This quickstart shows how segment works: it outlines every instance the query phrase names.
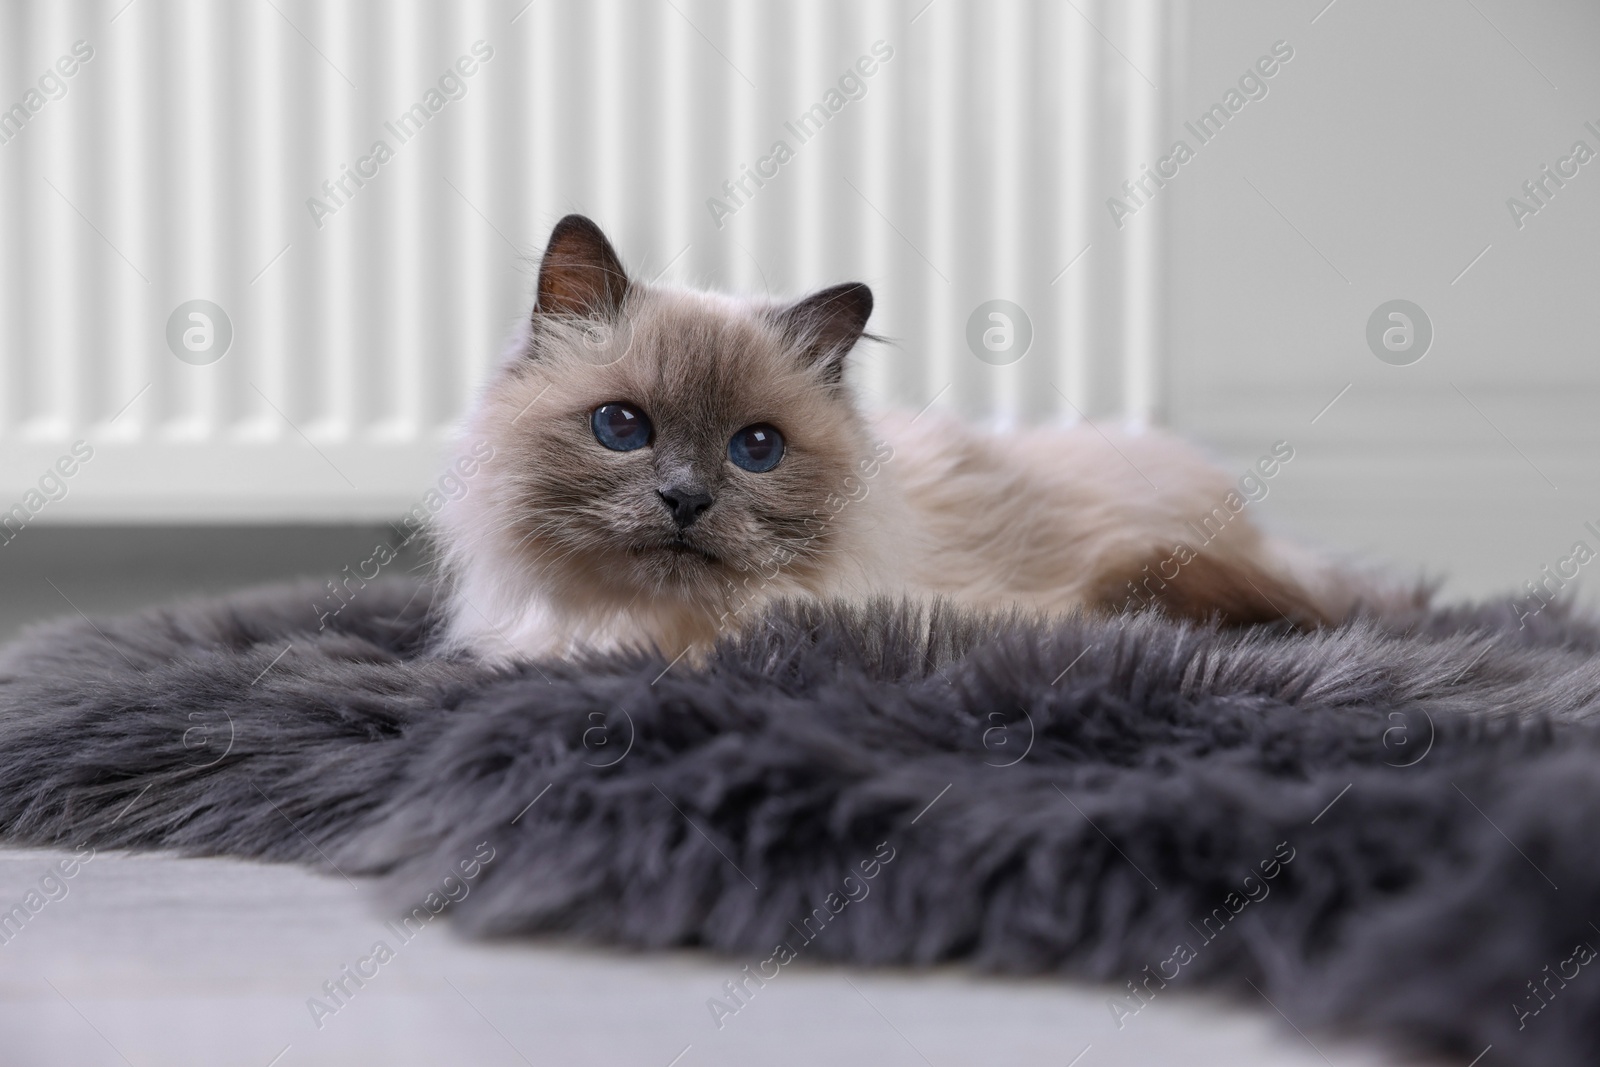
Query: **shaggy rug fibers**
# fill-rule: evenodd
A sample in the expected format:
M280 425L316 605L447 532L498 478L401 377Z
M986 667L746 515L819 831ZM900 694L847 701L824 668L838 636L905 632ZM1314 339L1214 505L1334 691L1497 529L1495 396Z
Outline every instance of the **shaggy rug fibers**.
M1550 609L1519 628L1508 607L1431 611L1314 634L1207 629L1151 616L1034 622L880 605L864 611L796 606L761 620L703 665L632 654L509 669L429 656L428 587L374 584L319 633L312 587L272 590L114 619L46 627L0 653L0 835L14 843L164 849L288 861L376 876L402 908L448 909L458 927L480 936L545 934L634 947L699 946L734 954L747 997L794 959L901 965L957 960L994 972L1064 974L1109 981L1106 1027L1137 1027L1171 989L1214 988L1278 1009L1304 1031L1381 1033L1397 1045L1495 1064L1589 1064L1600 1036L1600 861L1593 839L1600 830L1600 626ZM731 996L707 1004L711 1026L741 1008Z

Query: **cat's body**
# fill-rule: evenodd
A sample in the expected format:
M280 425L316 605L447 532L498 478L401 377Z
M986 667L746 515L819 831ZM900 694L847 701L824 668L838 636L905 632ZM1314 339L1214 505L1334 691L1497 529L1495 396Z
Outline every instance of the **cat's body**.
M1157 605L1176 614L1243 623L1281 618L1305 627L1340 620L1357 599L1339 575L1261 534L1250 522L1238 486L1185 445L1161 433L1115 434L1087 426L990 435L938 413L861 415L842 381L842 361L863 332L872 302L864 285L838 286L788 306L633 284L598 228L576 215L558 223L541 267L538 302L528 327L467 420L463 449L486 440L495 450L466 493L443 511L437 533L452 586L448 639L453 648L496 659L569 654L590 647L653 647L670 656L705 647L781 597L946 596L978 607L1056 612Z

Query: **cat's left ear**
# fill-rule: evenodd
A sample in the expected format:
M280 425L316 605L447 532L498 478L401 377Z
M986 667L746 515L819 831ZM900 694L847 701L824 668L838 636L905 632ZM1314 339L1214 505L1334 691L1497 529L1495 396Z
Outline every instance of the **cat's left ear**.
M775 312L777 322L808 363L822 366L826 380L836 383L842 380L844 358L862 337L873 308L873 296L868 286L857 281L821 290Z
M621 307L630 283L619 257L599 226L583 215L571 214L561 219L553 229L540 266L534 313L565 316L614 318Z

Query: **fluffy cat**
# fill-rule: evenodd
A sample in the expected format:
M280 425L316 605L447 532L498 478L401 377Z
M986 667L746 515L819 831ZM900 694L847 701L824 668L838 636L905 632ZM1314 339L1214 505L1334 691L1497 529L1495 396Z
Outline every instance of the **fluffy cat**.
M534 312L465 421L461 455L487 441L495 456L440 514L436 534L450 587L448 645L496 660L568 654L586 647L653 647L670 657L706 647L779 597L943 596L978 607L1058 612L1156 606L1173 614L1238 623L1281 620L1306 628L1338 621L1356 606L1350 582L1310 557L1267 538L1250 523L1232 480L1181 443L1161 433L1115 434L1087 426L994 435L935 413L863 415L843 381L844 360L864 333L874 302L865 284L841 284L788 304L648 285L630 279L609 241L590 219L571 214L557 223L541 261Z

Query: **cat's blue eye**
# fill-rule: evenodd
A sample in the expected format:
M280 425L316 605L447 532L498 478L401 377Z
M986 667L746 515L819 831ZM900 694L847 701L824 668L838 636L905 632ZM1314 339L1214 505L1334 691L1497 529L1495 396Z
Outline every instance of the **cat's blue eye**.
M651 442L652 430L650 421L643 412L629 404L621 402L610 402L597 407L591 415L591 425L595 438L606 448L617 451L631 451L645 446Z
M728 454L733 463L748 471L759 473L769 471L777 465L784 453L784 441L780 432L770 425L756 424L742 429L733 435L728 446Z

